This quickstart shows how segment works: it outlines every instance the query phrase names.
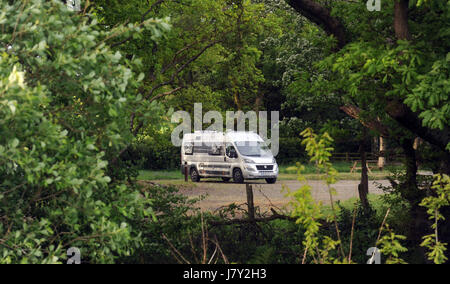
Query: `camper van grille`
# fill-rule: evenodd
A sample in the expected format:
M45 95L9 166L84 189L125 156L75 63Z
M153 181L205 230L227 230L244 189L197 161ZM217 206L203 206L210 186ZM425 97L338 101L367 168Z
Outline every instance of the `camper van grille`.
M257 170L262 171L273 171L273 165L257 165L256 168L257 166Z

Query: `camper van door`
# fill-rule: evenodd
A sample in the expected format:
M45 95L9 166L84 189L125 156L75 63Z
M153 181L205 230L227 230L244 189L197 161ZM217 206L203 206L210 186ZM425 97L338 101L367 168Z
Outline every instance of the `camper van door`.
M225 154L224 144L222 143L214 143L210 146L210 150L208 156L208 168L207 172L212 176L220 177L225 176L227 175L227 171L226 171L224 166Z

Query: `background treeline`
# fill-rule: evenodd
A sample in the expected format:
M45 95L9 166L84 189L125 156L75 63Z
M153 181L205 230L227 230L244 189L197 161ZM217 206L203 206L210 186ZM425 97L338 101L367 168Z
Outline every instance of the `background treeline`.
M135 144L128 149L121 157L123 161L132 161L142 169L145 170L165 170L180 169L180 148L173 146L170 140L165 140L158 143L143 143ZM302 139L294 137L282 137L279 142L280 150L277 159L278 163L287 165L290 164L294 164L297 162L306 162L307 160L306 154L304 148L301 144Z

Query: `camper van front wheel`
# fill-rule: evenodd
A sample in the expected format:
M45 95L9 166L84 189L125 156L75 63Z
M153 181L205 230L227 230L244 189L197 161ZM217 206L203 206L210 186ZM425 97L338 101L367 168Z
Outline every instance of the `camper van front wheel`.
M244 178L241 170L239 169L235 169L233 172L233 181L236 183L242 183L244 182Z
M191 180L193 182L198 182L200 181L200 177L198 172L197 169L193 168L192 168L190 172Z

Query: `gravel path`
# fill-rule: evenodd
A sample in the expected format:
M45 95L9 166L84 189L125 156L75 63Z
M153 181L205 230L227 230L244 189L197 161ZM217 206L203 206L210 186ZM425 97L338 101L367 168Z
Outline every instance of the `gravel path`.
M190 188L183 187L180 191L188 197L197 197L201 195L207 195L206 199L199 202L198 206L206 211L213 211L220 207L229 205L233 203L238 205L246 203L246 185L209 181L203 181ZM280 181L272 185L267 184L261 181L251 182L253 186L255 206L259 206L263 212L271 207L282 208L286 206L290 199L284 195L286 191L282 190L285 185L292 191L298 190L303 184L297 181ZM359 181L349 180L342 180L332 186L336 189L337 194L333 196L333 200L346 200L354 197L358 197L358 188ZM329 194L326 185L323 181L307 181L312 187L312 195L315 200L321 201L325 204L329 204ZM376 184L389 185L388 180L381 180L377 181L369 181L369 194L382 194L383 192Z

